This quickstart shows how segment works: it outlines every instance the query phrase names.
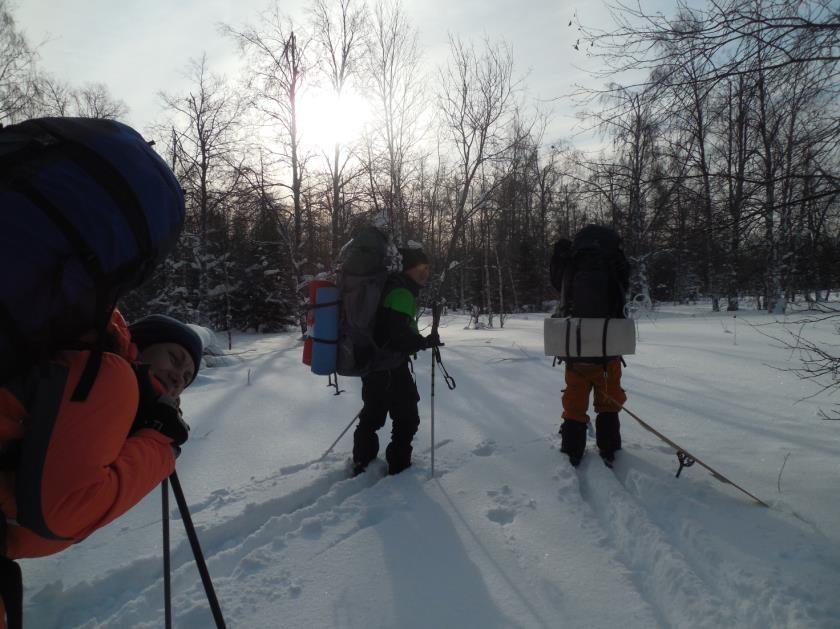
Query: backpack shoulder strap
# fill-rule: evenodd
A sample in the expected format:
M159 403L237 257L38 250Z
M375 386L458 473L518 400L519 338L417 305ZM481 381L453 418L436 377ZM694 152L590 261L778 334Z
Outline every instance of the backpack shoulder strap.
M0 592L5 610L5 619L8 629L20 629L22 625L23 605L23 596L22 573L19 564L5 556L6 520L5 515L0 510L0 535L2 535L2 553L0 553Z
M574 258L570 257L563 271L560 295L561 315L570 317L574 298L574 277L576 270Z
M43 469L69 372L66 366L53 363L49 363L33 371L31 377L38 379L37 394L33 398L28 417L25 436L22 441L20 461L15 480L15 492L18 509L18 522L45 539L63 540L68 539L55 534L48 528L41 505L41 481L43 474Z

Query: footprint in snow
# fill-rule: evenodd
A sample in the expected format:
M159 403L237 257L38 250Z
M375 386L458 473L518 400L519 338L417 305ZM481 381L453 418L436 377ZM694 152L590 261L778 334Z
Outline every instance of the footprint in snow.
M498 490L490 490L486 493L495 505L486 512L486 517L491 521L503 526L512 523L523 508L536 509L536 501L523 494L516 496L508 485L504 485Z
M503 508L498 508L490 509L487 513L487 518L496 523L502 525L506 525L511 523L514 521L517 512L513 509Z
M496 452L496 442L492 439L481 442L472 450L473 455L484 457L492 455Z

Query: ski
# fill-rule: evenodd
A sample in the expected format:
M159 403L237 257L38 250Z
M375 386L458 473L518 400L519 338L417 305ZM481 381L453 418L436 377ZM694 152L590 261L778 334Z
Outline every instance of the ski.
M369 463L366 469L358 473L354 473L354 465L352 457L348 457L345 461L345 470L348 480L366 474L372 470L372 473L383 478L389 475L387 463L380 458L376 458ZM453 439L444 439L439 441L434 445L435 449L439 449L453 442ZM431 448L427 448L421 452L425 455L431 452ZM413 464L409 468L416 468Z
M769 508L769 505L742 487L719 472L680 445L664 435L643 420L634 413L625 407L621 408L626 412L638 423L646 430L670 446L675 449L675 453L679 462L679 468L675 477L679 477L684 467L690 467L696 463L707 470L715 479L724 484L727 484L735 488L747 496L760 505Z
M345 462L345 470L348 479L351 479L368 474L377 477L378 480L388 475L388 468L385 462L378 458L373 460L363 469L359 471L356 470L353 462L352 457L348 457Z
M646 430L670 446L675 449L675 453L679 462L679 466L676 476L678 478L684 468L697 464L709 471L713 478L724 484L730 485L760 505L769 508L769 505L739 485L722 474L678 444L667 437L647 423L629 409L612 398L609 395L603 394L606 399L618 406L629 415ZM574 369L571 365L567 368Z

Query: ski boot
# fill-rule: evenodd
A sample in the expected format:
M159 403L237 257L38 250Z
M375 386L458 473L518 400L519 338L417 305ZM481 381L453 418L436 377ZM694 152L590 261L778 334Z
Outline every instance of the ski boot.
M354 460L350 459L349 461L351 469L350 471L352 479L362 474L366 471L370 461L364 462Z
M560 429L561 439L561 451L569 456L569 460L572 466L577 467L580 463L583 456L586 444L587 428L587 423L569 419L565 419Z
M621 449L620 423L617 412L604 412L598 414L596 418L596 442L600 455L607 465L611 466L615 458L615 452Z
M388 463L388 475L395 475L400 473L411 466L412 445L400 447L392 441L386 449L386 460Z

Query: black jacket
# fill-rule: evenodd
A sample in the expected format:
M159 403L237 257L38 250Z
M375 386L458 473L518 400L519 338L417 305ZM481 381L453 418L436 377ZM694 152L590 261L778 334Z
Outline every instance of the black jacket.
M404 273L393 273L388 277L383 293L383 298L377 313L377 318L374 334L374 338L379 348L379 355L374 366L377 370L393 368L405 362L410 355L427 348L427 341L418 331L416 321L416 301L421 287Z

